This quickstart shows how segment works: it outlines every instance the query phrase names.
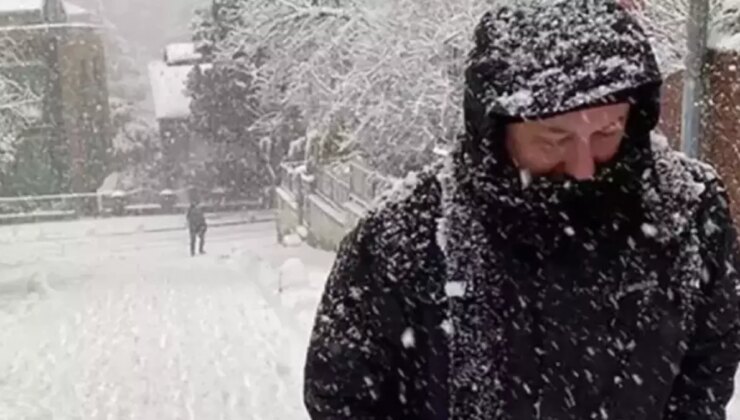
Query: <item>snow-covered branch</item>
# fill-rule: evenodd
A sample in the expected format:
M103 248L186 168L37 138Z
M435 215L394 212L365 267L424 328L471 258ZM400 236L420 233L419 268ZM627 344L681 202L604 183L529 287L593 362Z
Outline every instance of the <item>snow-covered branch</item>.
M298 112L312 143L335 142L332 150L361 152L385 172L398 173L408 169L407 156L427 156L438 142L451 142L462 130L462 81L465 58L471 42L473 29L482 14L498 3L510 4L504 0L367 0L362 2L350 0L243 0L224 6L221 15L227 17L212 26L229 28L214 46L215 61L249 62L241 67L252 82L249 104L259 104L249 129L274 138L282 135L276 131ZM636 11L652 38L665 73L669 74L683 66L686 46L685 32L689 0L656 0L643 2L645 7ZM713 20L717 19L720 0L712 0ZM312 148L326 149L323 145L312 144ZM293 138L278 139L296 144Z
M668 75L684 68L687 50L687 33L686 28L689 15L690 0L653 0L644 2L644 8L637 13L651 37L663 71ZM737 11L737 0L708 0L710 4L710 43L721 32L729 10L733 8Z
M5 70L0 72L0 172L5 170L4 166L14 160L14 153L20 134L40 109L39 105L40 97L39 93L34 91L30 84L17 77L22 73L21 69L24 64L21 50L18 42L8 37L3 37L0 41L0 68Z
M435 143L452 139L460 129L461 117L462 69L471 34L477 20L492 2L473 0L454 2L435 0L423 2L408 0L397 1L377 0L363 3L346 1L301 3L253 0L242 3L238 21L250 23L239 25L220 43L217 54L223 61L239 55L249 57L258 64L250 69L256 87L255 94L264 113L255 121L262 127L278 127L285 116L280 110L298 107L310 133L318 133L319 139L341 138L340 149L361 151L382 163L392 172L401 172L404 156L430 150Z

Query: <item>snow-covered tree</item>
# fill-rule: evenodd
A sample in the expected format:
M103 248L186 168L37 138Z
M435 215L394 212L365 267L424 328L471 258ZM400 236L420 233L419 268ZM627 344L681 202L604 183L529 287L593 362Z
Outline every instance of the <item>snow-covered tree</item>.
M690 0L651 0L639 2L643 6L635 8L635 13L640 17L643 24L651 36L662 70L667 74L671 74L684 68L687 51L687 24L689 16ZM709 26L710 46L715 46L716 42L729 33L737 33L740 28L740 3L736 0L708 0L710 9Z
M147 102L150 92L150 84L142 64L145 54L142 47L133 43L123 35L119 28L108 22L104 28L104 36L109 97L112 140L112 148L109 152L111 159L105 171L107 176L115 171L124 185L118 187L134 189L143 187L160 188L162 183L161 156L161 148L156 127L147 112Z
M192 37L194 41L198 44L198 49L205 55L210 57L217 46L231 32L246 23L241 19L240 8L241 0L214 0L210 5L196 9L194 18L191 23Z
M161 143L153 124L138 116L134 105L130 102L113 97L110 101L111 111L111 122L115 133L112 143L111 159L112 163L108 169L108 174L117 173L119 182L116 188L127 189L135 189L144 188L157 190L163 187L163 164Z
M22 78L18 77L19 71L23 63L23 54L18 41L8 37L3 37L0 41L0 68L5 70L0 73L0 175L4 175L9 170L9 166L14 162L18 146L23 132L39 111L41 96L39 90L34 90L32 85Z
M239 69L249 75L253 88L247 101L257 110L257 117L249 127L276 140L293 142L293 150L333 150L338 153L362 153L377 168L387 173L400 174L428 162L437 143L450 143L461 130L461 110L463 69L473 30L480 16L500 1L468 0L451 2L442 0L305 1L295 0L222 0L215 6L199 13L195 39L207 44L216 61L240 63ZM683 67L686 49L685 32L689 0L634 1L633 8L651 35L665 73L669 74ZM291 139L277 138L272 131L296 108L305 124L302 145ZM713 29L723 14L722 0L712 0Z
M150 87L146 73L142 70L146 67L141 65L144 54L141 48L134 45L121 35L117 28L109 26L105 28L104 38L106 54L106 65L109 94L115 100L119 100L134 104L138 104L146 101L149 94Z
M199 137L209 143L218 163L214 169L214 175L222 186L229 189L233 194L248 194L255 184L265 184L271 170L270 159L264 152L263 136L252 128L259 112L254 91L254 83L249 71L245 71L242 66L250 64L234 60L220 60L212 65L196 66L189 76L188 89L192 99L190 121L191 128Z
M308 132L318 133L310 139L329 144L307 145L304 150L332 150L337 153L360 152L371 158L372 163L389 173L399 173L407 169L409 155L429 155L434 144L451 140L460 129L460 107L462 87L462 69L472 30L477 20L491 2L470 0L460 2L403 0L399 2L376 0L371 2L337 1L313 2L251 0L225 6L219 14L201 12L198 19L200 26L196 40L212 40L215 60L248 63L240 68L252 78L258 112L258 116L251 128L281 142L297 140L293 138L276 138L275 128L285 126L287 118L294 118L296 108L307 125L302 137ZM213 37L214 28L227 28Z

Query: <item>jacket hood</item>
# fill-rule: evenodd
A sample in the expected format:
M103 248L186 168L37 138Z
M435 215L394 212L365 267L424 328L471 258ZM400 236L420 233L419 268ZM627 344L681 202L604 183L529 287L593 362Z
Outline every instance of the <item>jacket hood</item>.
M627 128L645 135L654 128L659 118L659 97L661 74L647 36L636 20L622 7L613 0L534 0L522 5L503 7L485 14L475 32L475 45L469 56L464 103L467 140L479 145L483 139L489 139L499 132L496 128L512 120L537 119L602 104L629 101L633 104L631 118L633 127Z

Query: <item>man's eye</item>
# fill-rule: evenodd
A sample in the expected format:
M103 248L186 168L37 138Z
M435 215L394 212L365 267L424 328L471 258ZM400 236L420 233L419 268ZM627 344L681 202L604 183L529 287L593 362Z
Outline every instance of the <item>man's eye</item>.
M549 150L553 149L558 146L553 141L547 140L542 140L537 142L538 146L542 149Z
M622 124L619 122L614 122L603 128L599 133L600 134L613 134L619 132L622 128Z
M613 129L609 130L603 130L596 133L595 137L598 139L611 138L620 133L620 129Z
M561 147L567 142L567 138L560 138L556 139L548 138L543 138L539 139L539 144L543 147L548 149L552 149Z

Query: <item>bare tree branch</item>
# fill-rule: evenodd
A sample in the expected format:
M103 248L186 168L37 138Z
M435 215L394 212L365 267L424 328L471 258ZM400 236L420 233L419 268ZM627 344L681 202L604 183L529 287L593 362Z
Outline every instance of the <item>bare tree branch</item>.
M284 111L297 108L308 125L307 130L323 138L339 131L345 133L342 147L362 151L391 173L403 156L430 149L436 142L451 142L462 130L462 78L466 55L471 45L473 28L482 14L497 4L509 4L512 0L399 0L333 1L245 0L239 12L243 25L235 28L219 47L220 58L227 60L238 52L250 57L261 57L259 65L249 70L257 87L255 102L261 104L263 111L252 129L277 127L288 117ZM651 37L665 73L669 74L682 68L685 54L685 29L689 0L656 0L645 2L645 9L636 12ZM715 11L721 0L712 0Z
M6 69L0 75L0 171L5 171L4 166L13 161L15 148L22 132L34 117L32 109L37 109L41 99L40 93L34 91L28 82L20 79L16 76L23 74L22 67L28 64L24 58L22 44L9 36L3 36L0 40L0 68Z

